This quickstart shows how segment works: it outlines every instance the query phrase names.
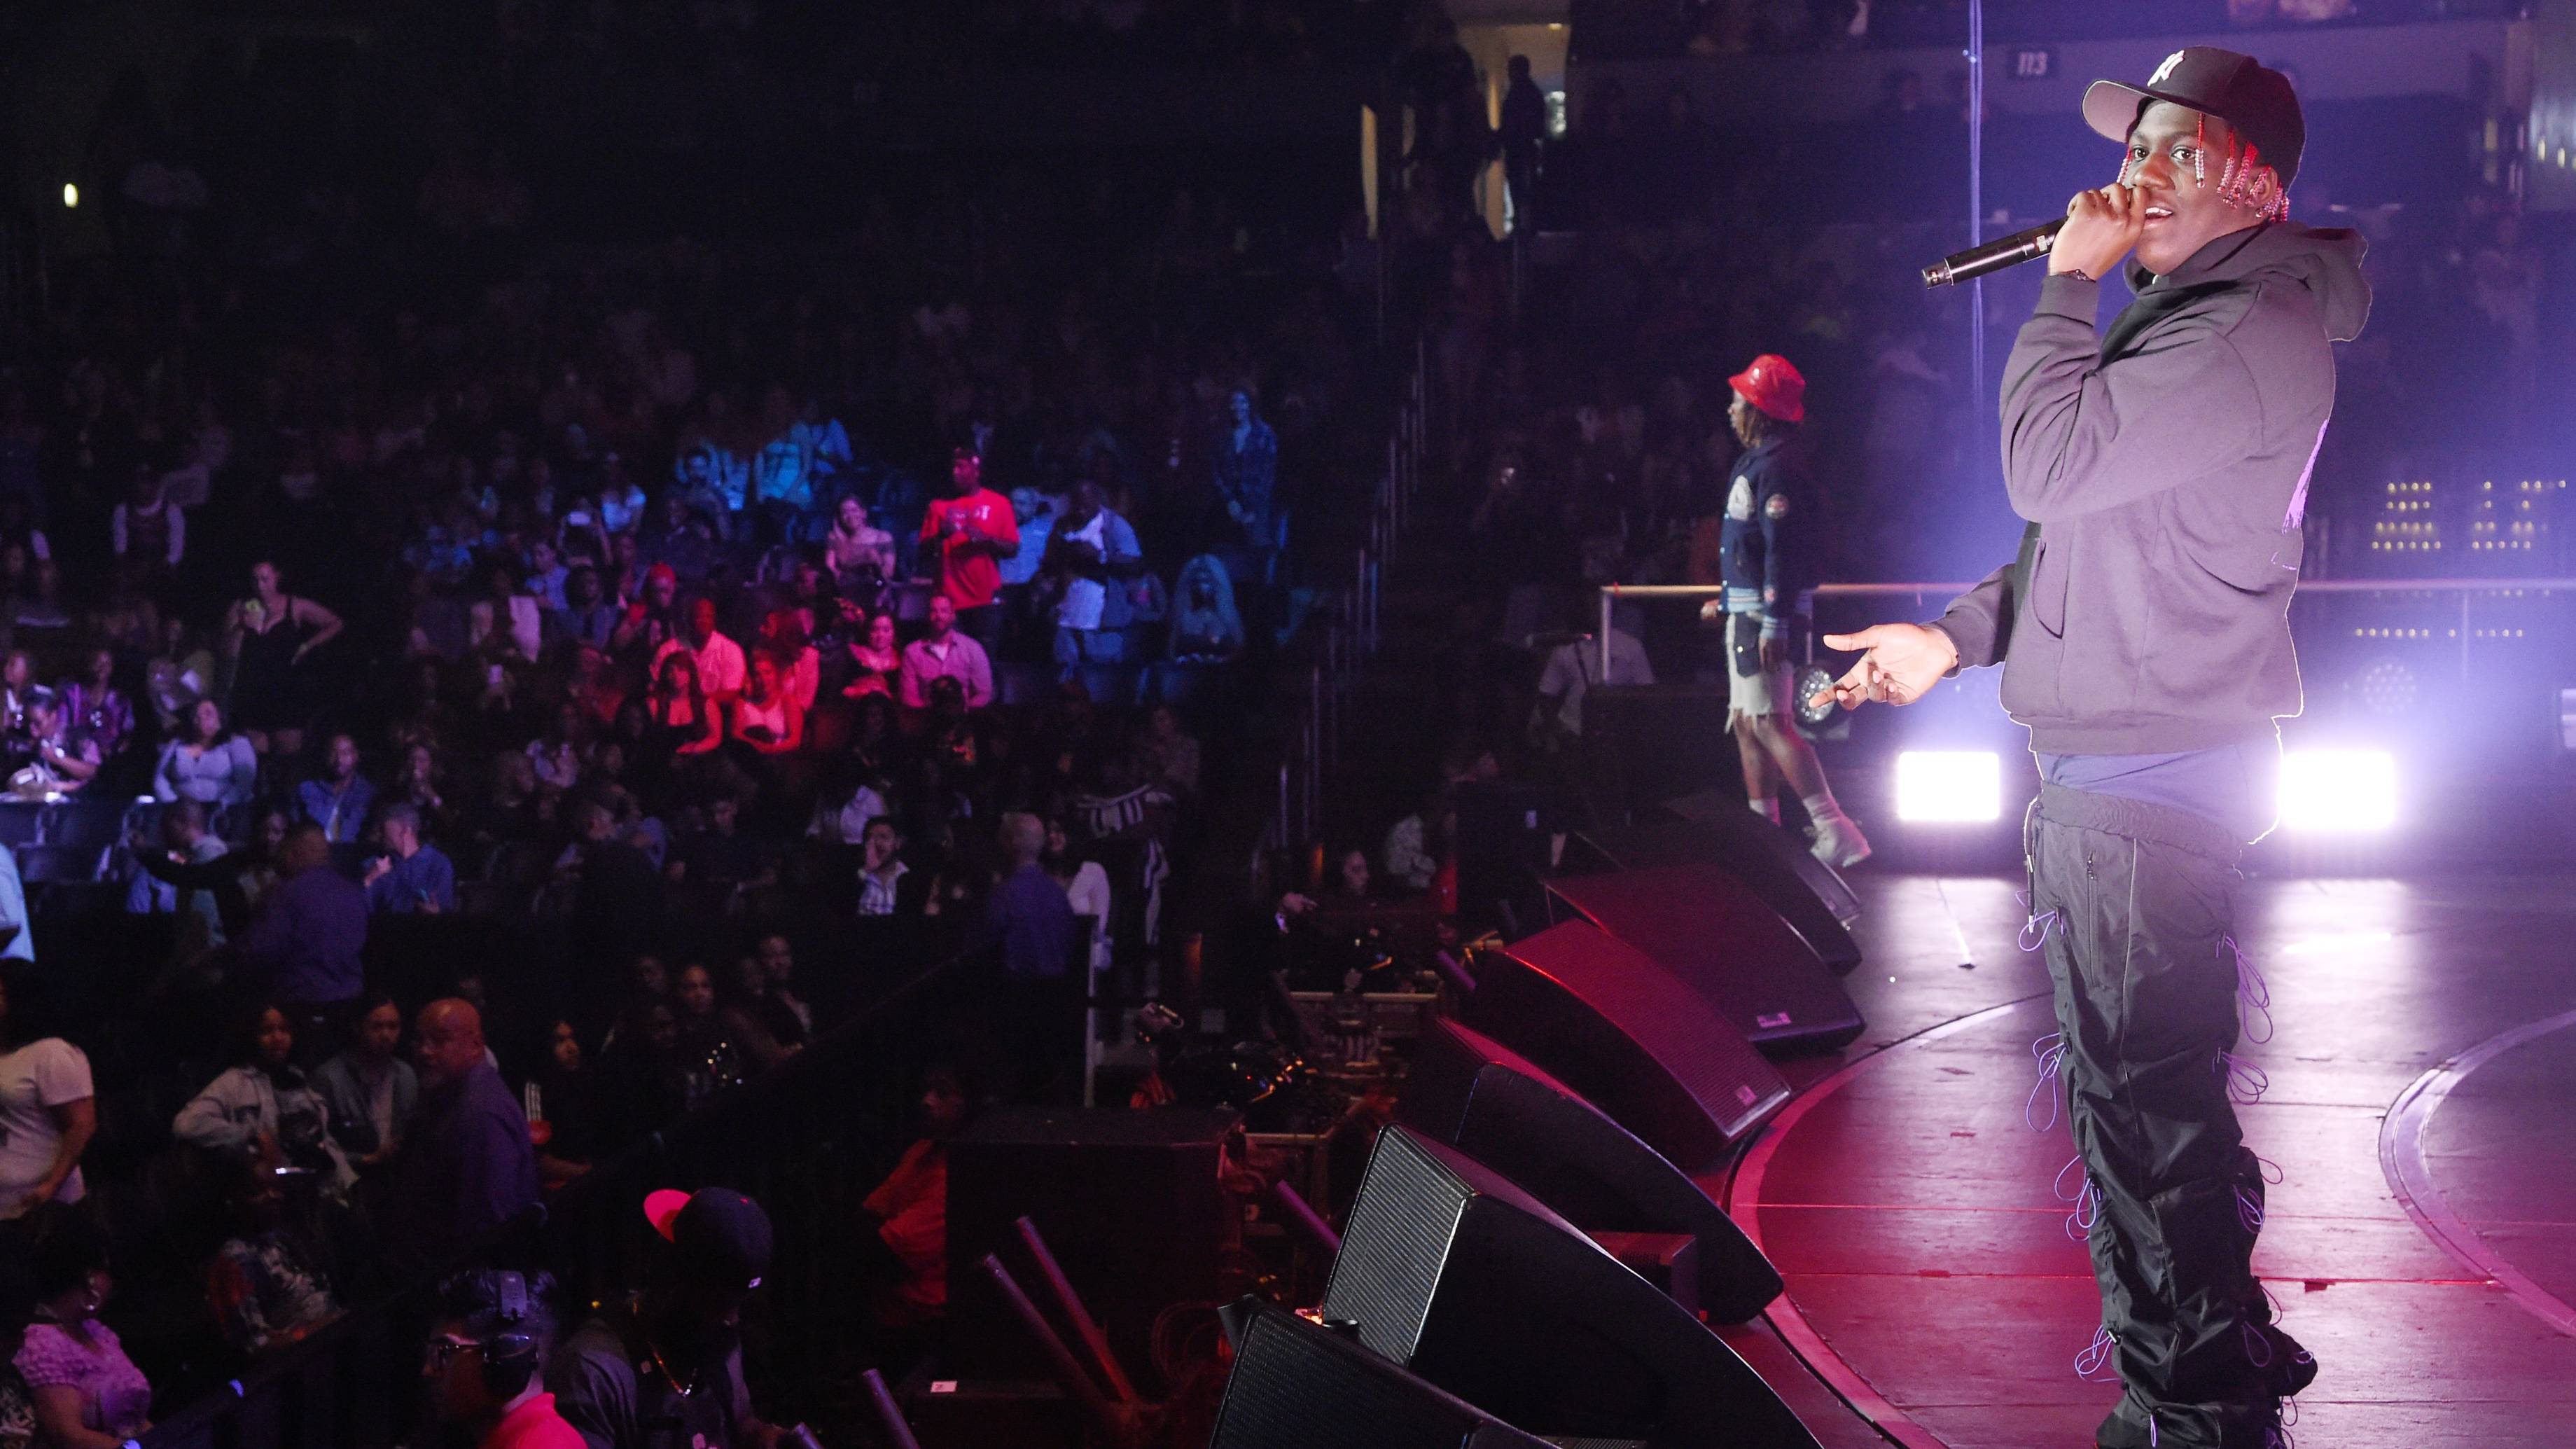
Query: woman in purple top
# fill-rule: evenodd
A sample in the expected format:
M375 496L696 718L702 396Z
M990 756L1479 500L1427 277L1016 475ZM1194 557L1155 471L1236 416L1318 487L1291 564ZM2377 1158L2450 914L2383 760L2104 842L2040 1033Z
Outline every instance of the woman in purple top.
M164 747L154 778L156 797L165 802L185 797L212 808L243 803L252 798L259 764L248 739L227 730L220 705L210 698L200 698L189 708L180 734Z
M44 1229L33 1250L29 1267L40 1306L14 1362L32 1392L40 1442L63 1449L115 1449L149 1429L151 1385L122 1350L118 1337L95 1317L113 1291L104 1237L86 1215L67 1208Z

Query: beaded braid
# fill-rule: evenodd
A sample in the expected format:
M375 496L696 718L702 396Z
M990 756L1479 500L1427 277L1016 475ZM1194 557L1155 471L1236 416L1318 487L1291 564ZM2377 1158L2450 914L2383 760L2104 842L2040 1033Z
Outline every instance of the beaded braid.
M2250 196L2254 173L2261 165L2259 146L2231 134L2229 155L2219 181L2220 198L2231 206L2244 209L2251 205ZM2289 211L2287 187L2283 186L2276 195L2257 209L2257 221L2265 223L2288 220ZM2206 137L2206 115L2196 122L2194 153L2195 183L2205 189L2207 182L2203 159Z
M2240 209L2247 207L2254 172L2261 166L2259 148L2239 137L2231 137L2229 156L2219 181L2221 199ZM2196 121L2193 166L2196 187L2204 189L2209 185L2205 167L2206 115ZM2284 186L2256 212L2258 222L2287 221L2289 214L2288 187ZM2116 184L2127 186L2139 168L2135 158L2124 153Z

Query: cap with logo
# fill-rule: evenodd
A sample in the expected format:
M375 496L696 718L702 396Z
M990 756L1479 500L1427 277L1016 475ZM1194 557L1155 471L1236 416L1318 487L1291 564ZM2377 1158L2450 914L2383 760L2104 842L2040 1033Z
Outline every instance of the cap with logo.
M1729 379L1730 387L1763 414L1782 422L1801 423L1804 417L1803 396L1806 384L1802 374L1785 358L1775 354L1764 354L1754 359L1743 372Z
M2285 191L2295 179L2305 142L2304 116L2289 78L2245 55L2214 47L2195 46L2169 54L2143 87L2099 79L2087 89L2083 104L2084 119L2095 132L2114 141L2127 141L2149 103L2164 101L2222 119L2258 150L2260 163L2274 168Z

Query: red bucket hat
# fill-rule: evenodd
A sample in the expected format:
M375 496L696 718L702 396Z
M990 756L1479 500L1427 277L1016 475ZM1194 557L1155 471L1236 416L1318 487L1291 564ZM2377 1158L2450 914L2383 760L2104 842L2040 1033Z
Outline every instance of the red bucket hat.
M1764 354L1754 359L1743 372L1728 380L1733 390L1765 415L1786 423L1801 423L1804 417L1803 397L1806 385L1804 377L1787 359L1775 354Z

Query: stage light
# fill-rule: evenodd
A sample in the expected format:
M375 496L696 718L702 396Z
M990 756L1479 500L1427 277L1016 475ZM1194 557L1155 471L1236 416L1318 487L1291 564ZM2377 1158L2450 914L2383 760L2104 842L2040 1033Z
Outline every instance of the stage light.
M79 191L77 185L66 181L61 192L63 204L66 208L76 208L79 203Z
M2357 690L2362 708L2375 715L2390 716L2402 714L2414 708L2420 696L2420 686L2416 674L2402 662L2393 658L2381 658L2365 668L2357 679Z
M1896 809L1899 820L1911 824L1982 823L1998 820L2002 812L2002 758L1990 752L1908 752L1899 753L1896 768Z
M2293 750L2284 757L2279 788L2279 822L2285 830L2304 833L2370 833L2393 827L2397 815L2395 762L2386 752L2353 750Z

